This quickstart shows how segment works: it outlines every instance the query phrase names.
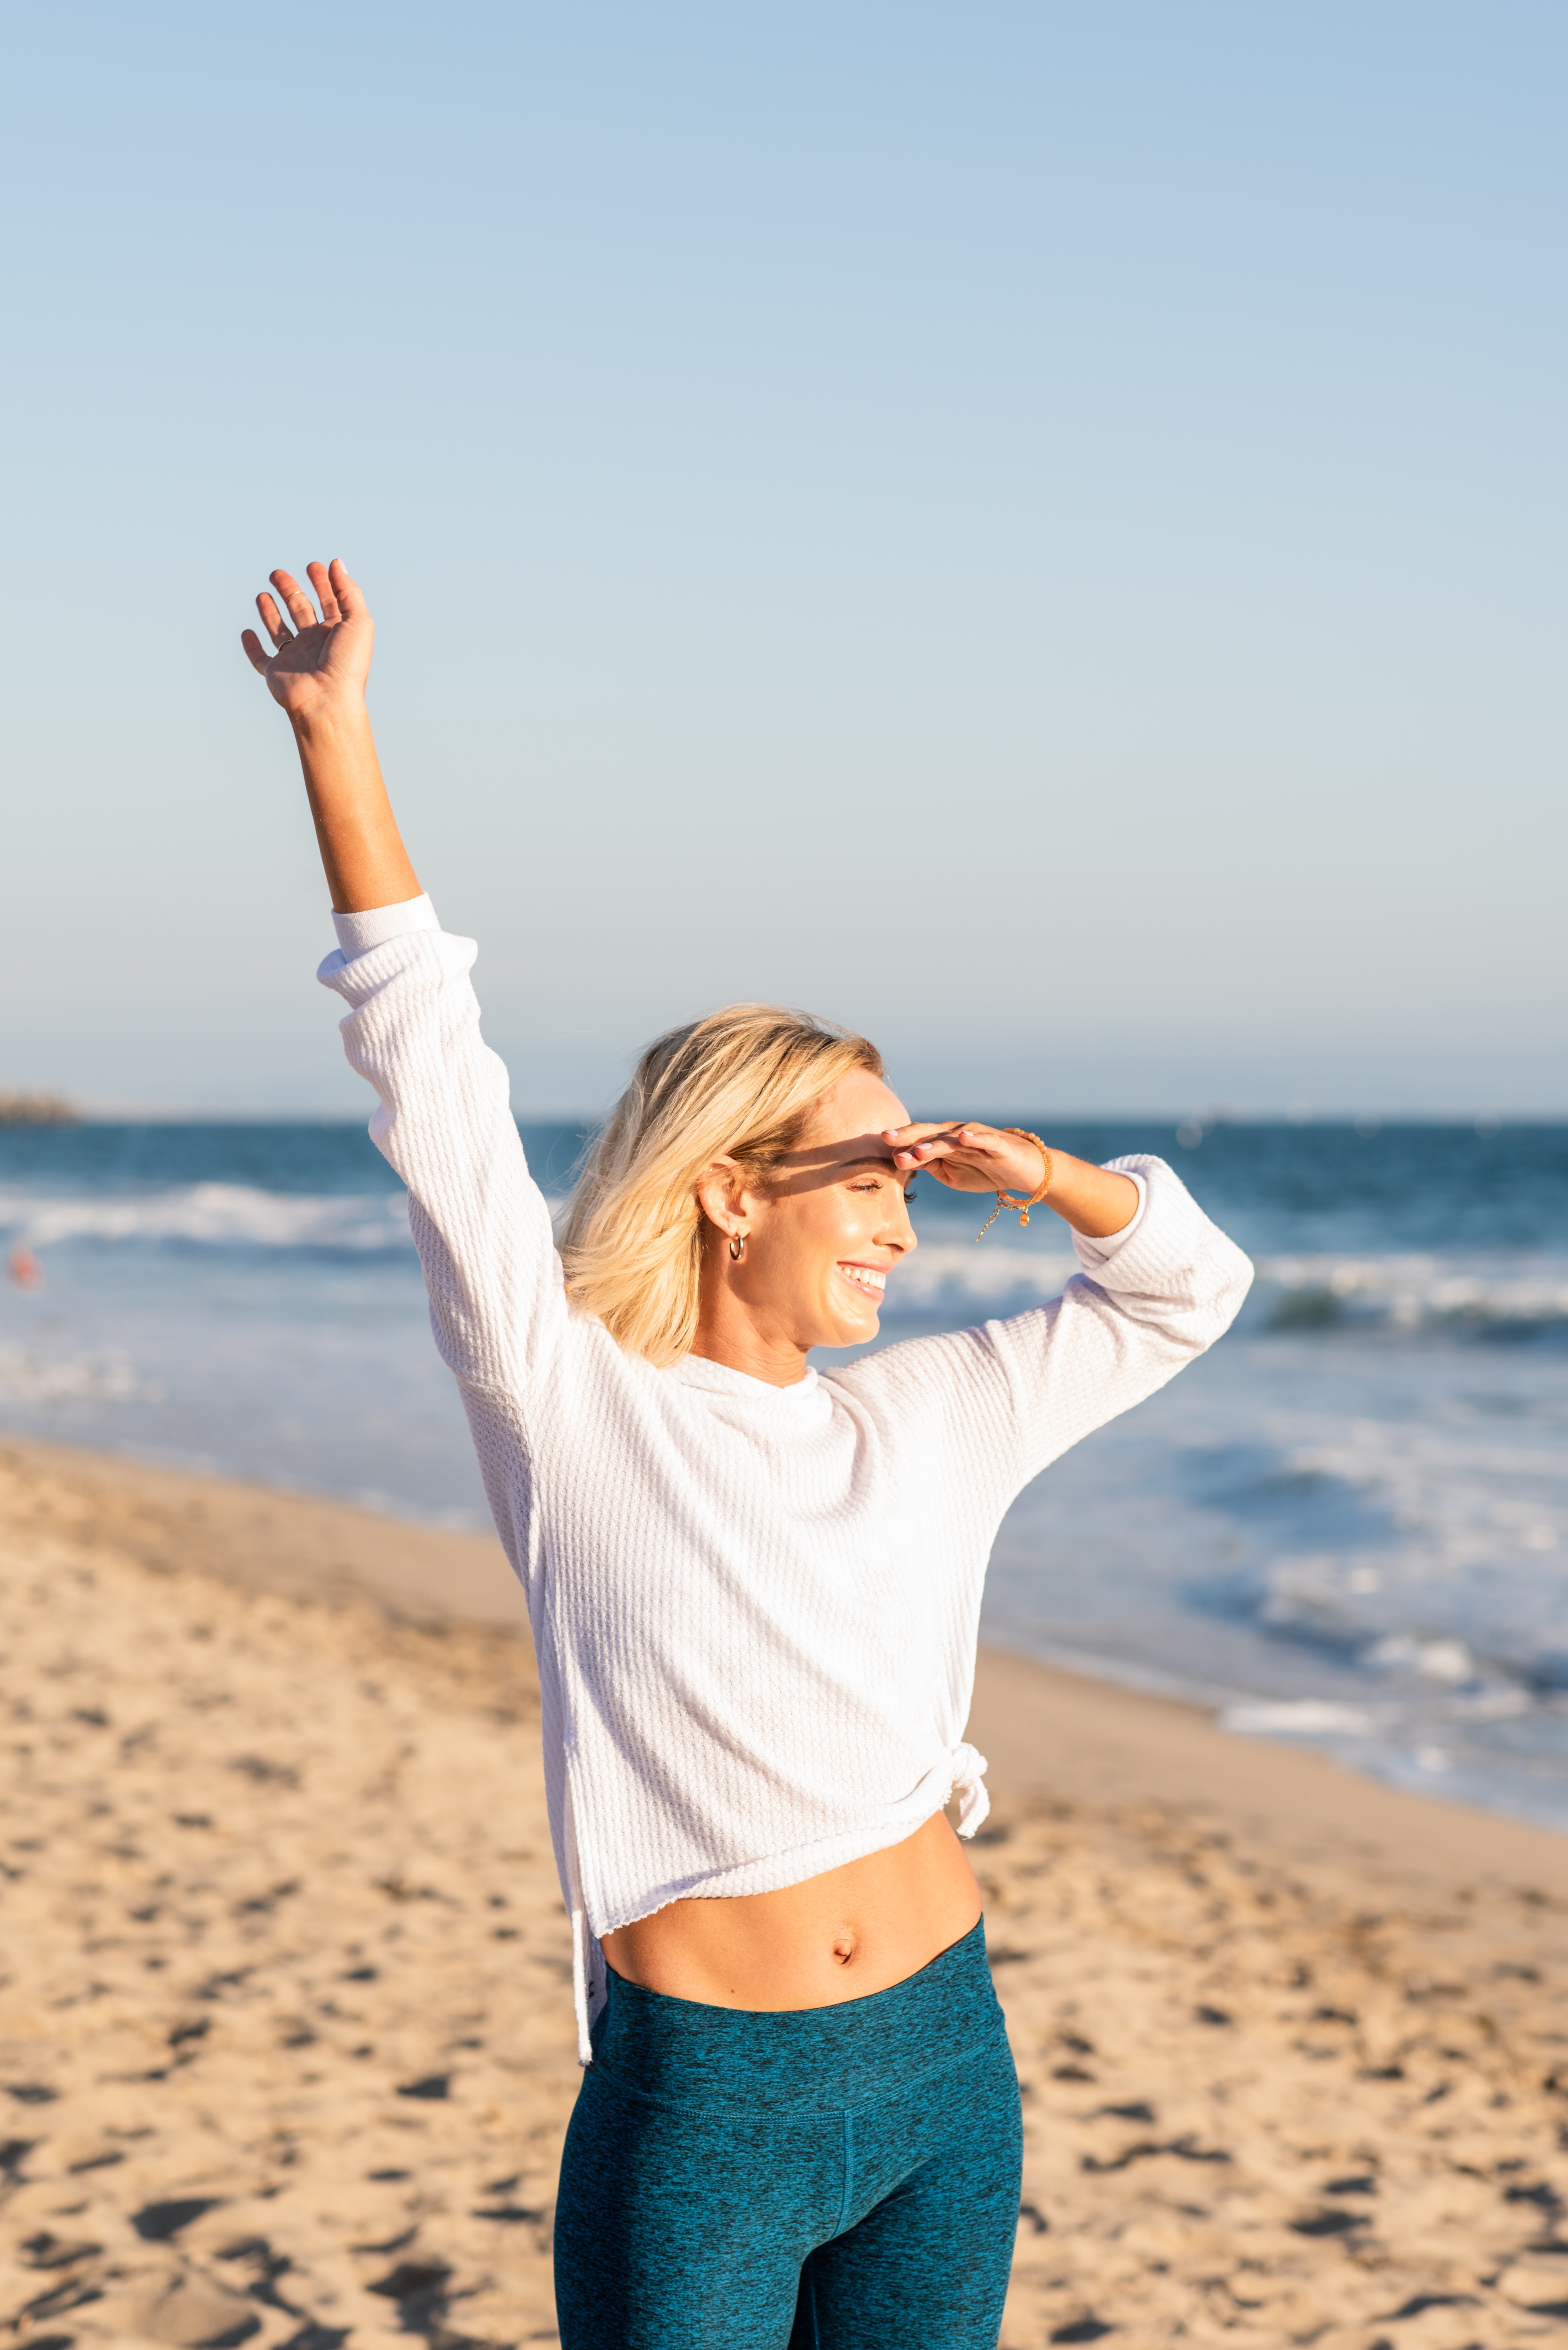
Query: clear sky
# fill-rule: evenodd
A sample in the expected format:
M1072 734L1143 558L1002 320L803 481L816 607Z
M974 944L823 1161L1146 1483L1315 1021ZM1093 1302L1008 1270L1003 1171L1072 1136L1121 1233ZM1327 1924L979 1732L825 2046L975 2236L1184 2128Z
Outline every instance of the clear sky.
M592 1109L613 1093L629 1050L663 1025L734 996L792 1000L867 1028L919 1107L1568 1110L1564 1002L1568 14L1558 0L867 0L413 7L388 0L278 13L87 2L10 16L5 94L6 917L0 925L0 1083L57 1084L99 1105L351 1108L360 1101L311 972L331 938L285 724L241 660L236 635L269 566L342 554L380 623L373 707L399 813L446 925L480 937L480 994L523 1109Z

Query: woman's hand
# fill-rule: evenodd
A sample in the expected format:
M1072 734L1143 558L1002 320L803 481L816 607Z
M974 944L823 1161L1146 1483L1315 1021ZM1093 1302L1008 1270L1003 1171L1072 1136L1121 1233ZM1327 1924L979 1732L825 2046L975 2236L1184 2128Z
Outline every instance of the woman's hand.
M270 693L294 722L344 712L362 705L371 660L374 626L359 589L339 559L327 566L313 561L306 571L320 604L320 618L309 597L288 572L277 568L268 575L294 626L287 626L273 596L264 591L256 598L257 610L275 650L268 656L254 629L242 632L242 646L254 669L265 678Z
M902 1170L924 1170L950 1189L981 1193L1004 1189L1026 1199L1038 1191L1047 1173L1040 1147L1026 1138L972 1121L953 1125L917 1123L885 1132L882 1139L893 1148L895 1164Z
M958 1124L914 1123L884 1132L881 1139L891 1148L896 1167L902 1172L926 1171L948 1188L970 1192L1008 1191L1020 1200L1031 1200L1047 1176L1041 1147L1027 1137L971 1120ZM1123 1230L1137 1211L1140 1194L1132 1178L1050 1149L1049 1187L1042 1204L1051 1208L1075 1230L1089 1237L1107 1238Z

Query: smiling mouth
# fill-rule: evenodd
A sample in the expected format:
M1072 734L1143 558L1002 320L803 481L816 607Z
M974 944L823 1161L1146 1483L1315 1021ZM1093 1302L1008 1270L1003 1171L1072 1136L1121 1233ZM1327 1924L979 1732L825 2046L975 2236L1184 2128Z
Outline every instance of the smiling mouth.
M874 1301L880 1302L884 1295L887 1274L876 1268L840 1262L836 1269L847 1282Z

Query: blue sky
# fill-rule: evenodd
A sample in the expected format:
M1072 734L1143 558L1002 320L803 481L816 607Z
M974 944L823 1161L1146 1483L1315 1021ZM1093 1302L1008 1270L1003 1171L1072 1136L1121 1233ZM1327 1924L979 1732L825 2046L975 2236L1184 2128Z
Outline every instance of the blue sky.
M286 728L239 658L236 635L269 566L342 553L362 577L381 629L372 703L404 829L448 926L481 938L480 993L524 1109L596 1107L649 1033L728 997L797 1001L868 1029L921 1107L1568 1109L1563 1045L1564 229L1568 17L1552 5L921 5L408 7L348 4L310 19L169 6L33 11L8 33L5 579L10 912L0 931L0 1083L55 1083L100 1105L353 1108L359 1099L311 972L330 936Z

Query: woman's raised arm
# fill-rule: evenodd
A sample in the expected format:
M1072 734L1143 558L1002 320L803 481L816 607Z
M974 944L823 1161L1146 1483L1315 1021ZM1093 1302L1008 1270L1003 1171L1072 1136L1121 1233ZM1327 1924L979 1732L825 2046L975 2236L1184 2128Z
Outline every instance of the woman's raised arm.
M263 592L256 602L273 652L248 629L242 639L246 655L290 720L297 743L334 907L339 918L398 908L399 918L384 924L339 923L339 944L317 974L348 1006L340 1025L348 1059L379 1096L369 1136L409 1189L410 1228L424 1267L437 1342L472 1409L492 1410L475 1398L512 1399L481 1448L499 1526L523 1572L507 1500L518 1441L515 1401L560 1345L568 1317L547 1206L528 1174L503 1063L484 1044L469 972L478 952L473 941L441 931L404 850L384 787L364 701L374 630L361 594L341 563L306 567L319 608L287 572L270 574L278 598Z
M260 619L275 650L267 655L254 629L243 631L243 649L293 727L334 910L349 913L400 903L421 896L420 885L399 833L379 767L365 700L375 629L359 589L340 560L308 564L306 572L320 605L319 616L307 593L282 568L268 575L288 615L286 621L273 596L264 591L256 598Z

